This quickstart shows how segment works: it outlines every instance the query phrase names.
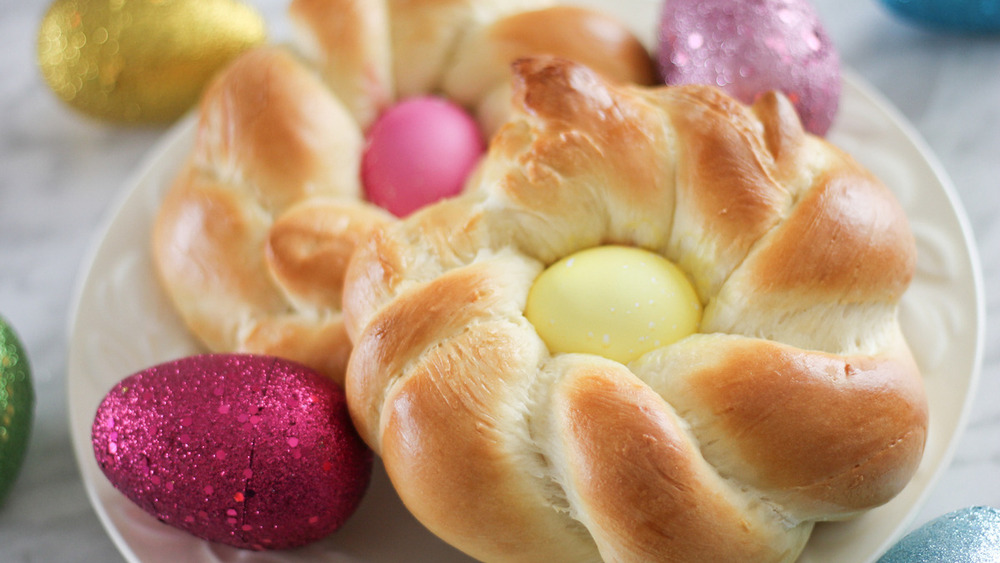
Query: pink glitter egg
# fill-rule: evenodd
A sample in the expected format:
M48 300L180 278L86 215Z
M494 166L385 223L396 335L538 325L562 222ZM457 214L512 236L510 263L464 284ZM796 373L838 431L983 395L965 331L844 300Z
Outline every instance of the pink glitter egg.
M398 217L404 217L424 206L444 198L456 195L461 191L469 174L485 150L485 144L474 120L460 107L444 99L433 97L419 97L406 100L390 108L376 120L368 134L367 146L362 159L362 180L369 201L384 208Z
M108 393L97 410L92 429L92 442L97 462L113 486L159 520L207 540L253 550L293 548L321 539L341 527L359 505L371 478L372 454L351 425L343 391L334 382L298 364L273 357L233 354L192 356L150 368L125 378Z
M826 135L838 110L841 87L839 55L833 46L814 9L806 0L665 0L662 11L658 55L663 81L668 84L688 84L695 83L715 85L745 103L752 103L759 94L773 90L781 90L796 107L805 128L816 135Z

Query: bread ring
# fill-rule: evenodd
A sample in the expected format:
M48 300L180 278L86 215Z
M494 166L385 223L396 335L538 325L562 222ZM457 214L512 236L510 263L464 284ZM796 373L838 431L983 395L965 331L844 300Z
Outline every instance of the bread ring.
M846 518L884 503L900 492L916 470L927 436L927 403L920 374L900 330L896 310L915 268L915 245L904 212L888 189L844 152L804 132L789 101L772 93L748 108L708 86L646 88L612 83L581 65L549 56L517 61L513 86L515 116L496 136L472 191L378 230L352 257L345 284L345 322L354 346L345 382L352 416L362 436L379 455L404 503L424 525L455 547L483 561L795 561L816 521ZM698 333L624 364L586 353L551 354L523 312L531 284L544 268L575 251L606 244L637 246L671 259L691 277L705 310Z
M419 93L452 96L478 114L487 136L506 118L510 102L499 106L496 91L505 91L512 59L539 49L578 58L586 64L608 71L615 79L648 83L654 79L653 64L644 47L623 25L590 10L546 6L544 0L293 0L289 10L298 30L296 49L268 45L244 54L223 71L203 95L193 152L166 196L157 217L153 235L154 261L162 285L191 332L211 351L264 353L289 358L306 364L341 382L351 346L343 325L340 292L348 256L369 231L393 218L363 200L359 171L366 127L393 101ZM539 28L557 23L562 31L547 41L535 41ZM477 49L471 61L463 45Z

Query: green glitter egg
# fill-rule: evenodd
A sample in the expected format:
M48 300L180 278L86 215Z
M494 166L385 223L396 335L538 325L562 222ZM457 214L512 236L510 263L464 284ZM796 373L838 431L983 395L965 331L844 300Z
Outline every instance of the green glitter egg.
M33 417L35 399L28 359L23 347L17 336L6 320L0 317L0 504L4 501L12 486L20 470L28 443Z

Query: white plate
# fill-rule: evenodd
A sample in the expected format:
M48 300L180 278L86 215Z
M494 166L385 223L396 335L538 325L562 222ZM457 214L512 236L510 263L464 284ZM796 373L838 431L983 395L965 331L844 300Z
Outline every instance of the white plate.
M193 135L193 119L180 123L160 144L113 209L80 274L70 325L68 373L70 421L74 447L87 492L106 529L127 560L146 562L282 561L458 562L470 560L425 531L404 509L379 465L364 502L345 527L327 539L300 550L274 553L245 552L206 542L156 521L114 490L95 463L89 434L95 410L107 391L122 378L157 363L201 351L175 315L155 280L150 255L150 227L161 197L189 150ZM919 251L916 278L902 301L901 320L924 375L930 403L930 433L922 464L909 486L893 501L850 522L819 524L799 562L804 563L873 561L901 536L937 478L950 461L958 434L962 431L979 372L985 318L979 265L968 223L949 180L921 140L889 105L851 73L846 74L840 114L829 138L856 156L893 189L908 212Z

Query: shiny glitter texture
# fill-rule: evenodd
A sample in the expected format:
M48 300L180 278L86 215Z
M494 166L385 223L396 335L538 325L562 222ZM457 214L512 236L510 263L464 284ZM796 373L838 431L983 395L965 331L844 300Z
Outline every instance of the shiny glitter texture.
M805 0L665 0L662 11L658 56L663 79L668 84L698 83L715 85L745 103L752 103L759 94L780 89L793 102L807 130L818 135L826 135L837 113L841 89L839 57L812 6Z
M1000 509L981 506L966 508L952 512L929 522L906 536L879 559L878 563L994 563L1000 560Z
M973 33L1000 33L1000 0L882 0L883 4L897 14L916 24L933 29Z
M20 340L4 318L0 318L0 504L6 498L20 470L28 443L33 418L35 398L28 359Z
M255 10L235 0L56 0L43 18L38 35L38 63L46 83L64 102L90 116L118 122L166 122L177 118L192 106L213 74L239 53L266 40L265 22Z
M315 541L338 529L355 510L366 491L371 472L372 454L359 438L349 418L344 393L335 383L296 363L271 357L231 354L193 356L153 367L122 380L104 399L95 416L92 431L94 455L109 481L135 503L162 521L208 540L254 550L291 548Z

